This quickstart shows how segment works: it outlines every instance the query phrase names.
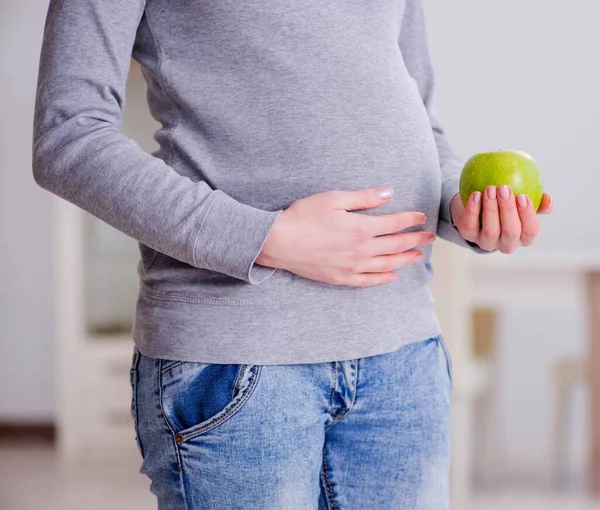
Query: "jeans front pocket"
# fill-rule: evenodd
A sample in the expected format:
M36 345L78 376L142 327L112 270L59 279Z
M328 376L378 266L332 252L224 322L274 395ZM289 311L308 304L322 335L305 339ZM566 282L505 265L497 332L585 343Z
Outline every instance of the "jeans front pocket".
M162 360L160 376L161 402L165 418L175 435L175 440L179 444L198 436L221 425L232 418L244 405L255 391L261 371L261 365L214 364L191 362L175 362Z

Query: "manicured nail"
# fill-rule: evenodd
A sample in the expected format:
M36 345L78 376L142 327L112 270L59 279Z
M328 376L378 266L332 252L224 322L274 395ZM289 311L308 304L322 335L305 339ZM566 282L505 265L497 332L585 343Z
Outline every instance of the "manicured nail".
M385 199L390 198L393 194L393 190L388 188L383 188L378 190L378 197L381 199Z
M473 195L472 200L474 204L479 204L479 203L481 199L481 192L474 192Z
M520 209L526 209L528 205L528 198L526 195L522 194L517 197L517 203Z
M546 207L549 208L552 204L553 199L551 195L548 195L549 199L548 203Z
M496 187L494 186L489 186L487 189L487 195L489 200L496 200Z
M510 191L508 187L509 186L503 185L498 188L498 190L501 200L508 200L510 196Z

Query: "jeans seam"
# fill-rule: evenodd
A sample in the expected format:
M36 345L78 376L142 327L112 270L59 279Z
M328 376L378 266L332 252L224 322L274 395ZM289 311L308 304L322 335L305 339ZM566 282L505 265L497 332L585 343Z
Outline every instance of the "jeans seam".
M171 424L166 415L163 404L162 391L162 361L157 360L158 368L158 382L159 406L164 420L171 434L173 442L178 466L181 474L184 472L179 449L175 438L176 434ZM185 488L184 489L184 495L187 502L187 498Z
M325 484L324 490L325 488L326 501L328 506L328 510L336 510L337 506L335 502L335 498L332 485L329 476L329 468L327 462L326 452L326 448L323 446L323 461L322 474Z
M130 384L132 392L131 409L132 421L133 419L136 443L142 459L144 458L144 453L139 433L138 400L138 368L141 355L138 349L134 346L129 376L130 380Z
M137 368L132 368L130 371L130 379L132 390L132 404L131 408L136 438L136 442L142 459L144 458L144 450L141 441L139 432L138 401L137 391L138 381L138 377Z
M186 481L180 451L177 444L174 431L167 417L163 406L162 391L162 360L156 359L155 363L157 367L156 373L157 373L158 406L163 417L164 422L167 428L170 433L176 459L177 465L179 469L182 497L184 505L184 510L188 510L190 507L188 491L186 487Z
M335 362L331 362L330 364L331 372L331 390L329 400L329 414L331 415L333 412L333 398L336 384L335 383L336 374L335 367Z
M350 366L353 367L353 379L352 398L348 409L346 415L353 408L355 403L357 390L358 372L358 364L359 360L358 358L354 361L350 361Z

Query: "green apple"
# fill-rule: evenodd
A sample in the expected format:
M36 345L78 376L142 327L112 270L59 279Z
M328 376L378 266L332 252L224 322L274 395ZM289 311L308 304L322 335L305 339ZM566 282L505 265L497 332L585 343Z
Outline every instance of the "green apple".
M523 193L529 197L536 211L537 211L541 203L543 192L543 185L537 162L528 154L521 151L501 151L476 154L467 161L461 173L459 188L461 199L465 205L471 194L476 191L484 192L485 188L490 185L500 186L506 185L512 188L515 197Z

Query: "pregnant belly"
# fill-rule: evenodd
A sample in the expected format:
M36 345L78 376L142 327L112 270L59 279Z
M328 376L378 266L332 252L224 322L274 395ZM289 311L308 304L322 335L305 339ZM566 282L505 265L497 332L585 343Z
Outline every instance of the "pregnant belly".
M215 173L207 176L210 182L239 201L259 208L272 210L287 207L296 200L318 193L331 190L357 190L381 186L394 188L394 200L380 210L388 209L393 204L403 210L412 210L416 207L430 209L438 206L441 186L441 177L436 147L428 120L417 123L409 122L405 118L390 126L385 124L374 126L372 121L346 130L329 128L326 136L309 136L308 132L298 136L274 136L269 144L257 145L251 155L241 156L229 154L227 159L215 165ZM216 171L227 167L229 172Z

